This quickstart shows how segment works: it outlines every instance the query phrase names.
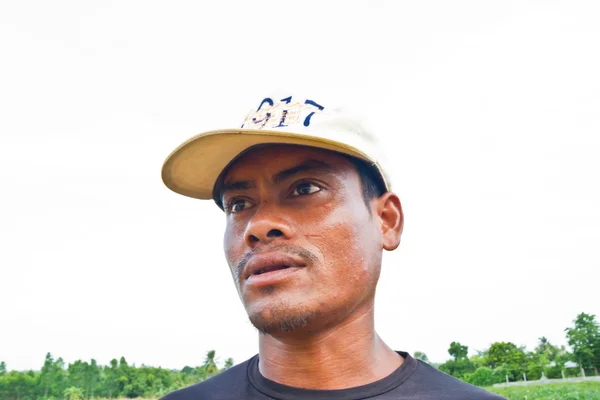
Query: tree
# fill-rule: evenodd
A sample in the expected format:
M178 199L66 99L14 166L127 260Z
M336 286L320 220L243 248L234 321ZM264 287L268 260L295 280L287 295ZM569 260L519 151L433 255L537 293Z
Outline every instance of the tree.
M54 362L54 379L52 387L52 392L54 396L59 397L63 394L64 391L67 387L67 383L68 373L65 369L64 360L60 357Z
M82 388L87 386L86 378L87 371L89 367L88 363L78 360L73 363L69 364L67 369L68 373L67 384L68 387L75 387Z
M426 354L422 352L418 351L417 350L414 354L414 358L416 358L425 362L429 363L429 360Z
M65 389L63 393L68 400L80 400L83 396L83 392L80 388L72 386L66 389Z
M17 371L11 371L2 377L2 379L4 388L2 388L4 398L26 399L31 398L37 397L34 395L37 381L34 372L30 371L26 373Z
M573 355L580 365L581 368L594 368L596 375L598 375L598 368L600 365L600 327L595 319L595 315L580 313L573 322L575 326L565 329L568 343L573 349Z
M49 351L46 355L45 360L43 366L41 370L40 383L43 388L44 398L47 398L54 378L55 367L53 357Z
M457 361L461 359L467 358L468 350L468 346L462 345L458 342L451 342L449 350L448 348L448 353L453 357L455 361Z
M467 357L468 351L468 346L463 345L458 342L452 342L447 352L454 358L439 366L440 370L459 379L463 379L465 375L475 370L475 367Z
M225 361L224 365L223 370L226 370L230 368L234 365L234 362L232 358L227 358Z
M528 362L524 347L518 347L514 344L510 342L495 342L490 347L486 356L486 365L491 368L494 369L501 367L505 368L509 377L514 380L518 380L521 379L523 373L526 371Z
M128 385L130 384L131 372L130 368L125 358L121 356L117 370L117 381L118 389L119 393L126 395L126 392L131 389Z
M86 390L90 397L93 398L99 381L101 376L101 371L97 364L96 359L91 359L91 361L85 372L85 379L87 390Z
M529 361L527 370L527 374L531 377L528 379L540 379L543 372L544 374L546 368L555 357L558 349L549 342L547 338L543 336L538 339L538 344L534 351L528 355Z
M555 351L556 347L551 344L546 337L543 336L538 339L538 344L536 348L535 349L535 353L540 354L545 354L549 356L550 357Z
M189 366L185 366L181 371L183 373L187 375L189 375L193 374L194 370L195 369Z
M215 354L216 354L215 350L211 350L207 352L205 360L202 366L203 369L207 377L213 376L219 372L216 363Z
M43 367L38 371L21 372L17 371L6 371L6 364L0 361L0 399L15 400L30 400L34 399L55 400L76 400L91 399L97 396L103 398L161 398L167 393L187 386L220 372L214 350L207 353L203 364L197 368L187 367L181 372L154 367L129 365L123 357L111 360L110 365L101 368L93 358L90 362L78 360L66 366L62 358L55 359L47 352ZM231 368L234 364L232 358L227 358L224 363L223 369Z
M115 358L110 361L110 366L104 366L105 384L105 389L109 398L115 397L119 397L119 383L118 381L119 377L118 362Z
M470 362L472 363L475 369L486 366L486 361L485 356L481 356L480 354L482 353L478 352L479 353L474 355L470 357L469 358Z

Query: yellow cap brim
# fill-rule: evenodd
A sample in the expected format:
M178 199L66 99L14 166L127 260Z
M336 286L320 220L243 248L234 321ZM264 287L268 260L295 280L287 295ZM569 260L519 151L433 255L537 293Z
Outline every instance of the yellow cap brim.
M162 168L162 180L168 188L179 194L198 199L212 199L214 186L222 171L237 157L243 152L254 146L264 144L289 144L309 146L334 151L356 157L372 164L378 171L387 189L384 175L375 161L357 149L342 143L323 138L300 134L277 131L242 129L229 130L216 130L203 133L193 137L181 145L170 154L165 161Z

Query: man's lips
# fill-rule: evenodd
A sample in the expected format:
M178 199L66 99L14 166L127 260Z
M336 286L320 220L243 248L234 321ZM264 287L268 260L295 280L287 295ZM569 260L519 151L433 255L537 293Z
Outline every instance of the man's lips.
M279 252L271 252L253 255L244 268L243 275L244 280L248 280L252 276L258 276L280 270L287 269L297 269L306 266L306 263L298 257Z

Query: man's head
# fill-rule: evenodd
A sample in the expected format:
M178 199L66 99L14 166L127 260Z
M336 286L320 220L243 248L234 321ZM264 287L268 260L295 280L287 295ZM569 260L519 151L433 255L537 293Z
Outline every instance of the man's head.
M359 160L331 151L305 146L267 145L252 149L241 156L227 168L217 187L226 215L224 250L237 288L252 323L262 332L275 334L299 329L318 330L341 323L362 307L371 307L380 272L382 251L395 249L399 244L403 223L400 201L396 195L381 189L374 174Z
M253 324L263 332L316 331L341 323L356 313L371 308L381 267L382 250L393 250L398 246L404 222L399 198L391 192L383 155L375 137L365 127L358 114L314 98L285 95L265 98L250 111L240 125L227 129L208 131L191 138L172 152L164 163L162 171L163 182L175 192L199 199L213 199L226 212L225 253L241 298Z

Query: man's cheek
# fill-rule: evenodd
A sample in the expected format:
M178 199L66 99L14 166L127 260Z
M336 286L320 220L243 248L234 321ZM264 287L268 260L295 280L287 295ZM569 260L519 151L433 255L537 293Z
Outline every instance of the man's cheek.
M353 238L352 235L352 230L340 223L335 225L330 225L327 230L319 229L318 233L310 233L305 235L308 242L316 248L323 263L324 270L317 272L326 274L336 279L337 275L347 273L343 270L351 269L353 264L357 261L354 252L356 246L352 245Z
M228 224L225 230L223 243L225 256L227 261L231 268L239 261L235 260L238 254L242 251L244 246L243 235L244 231L233 225Z
M237 266L241 258L238 251L236 251L232 243L225 241L224 248L225 258L237 288L239 284L239 280L237 275L240 271L237 271Z

